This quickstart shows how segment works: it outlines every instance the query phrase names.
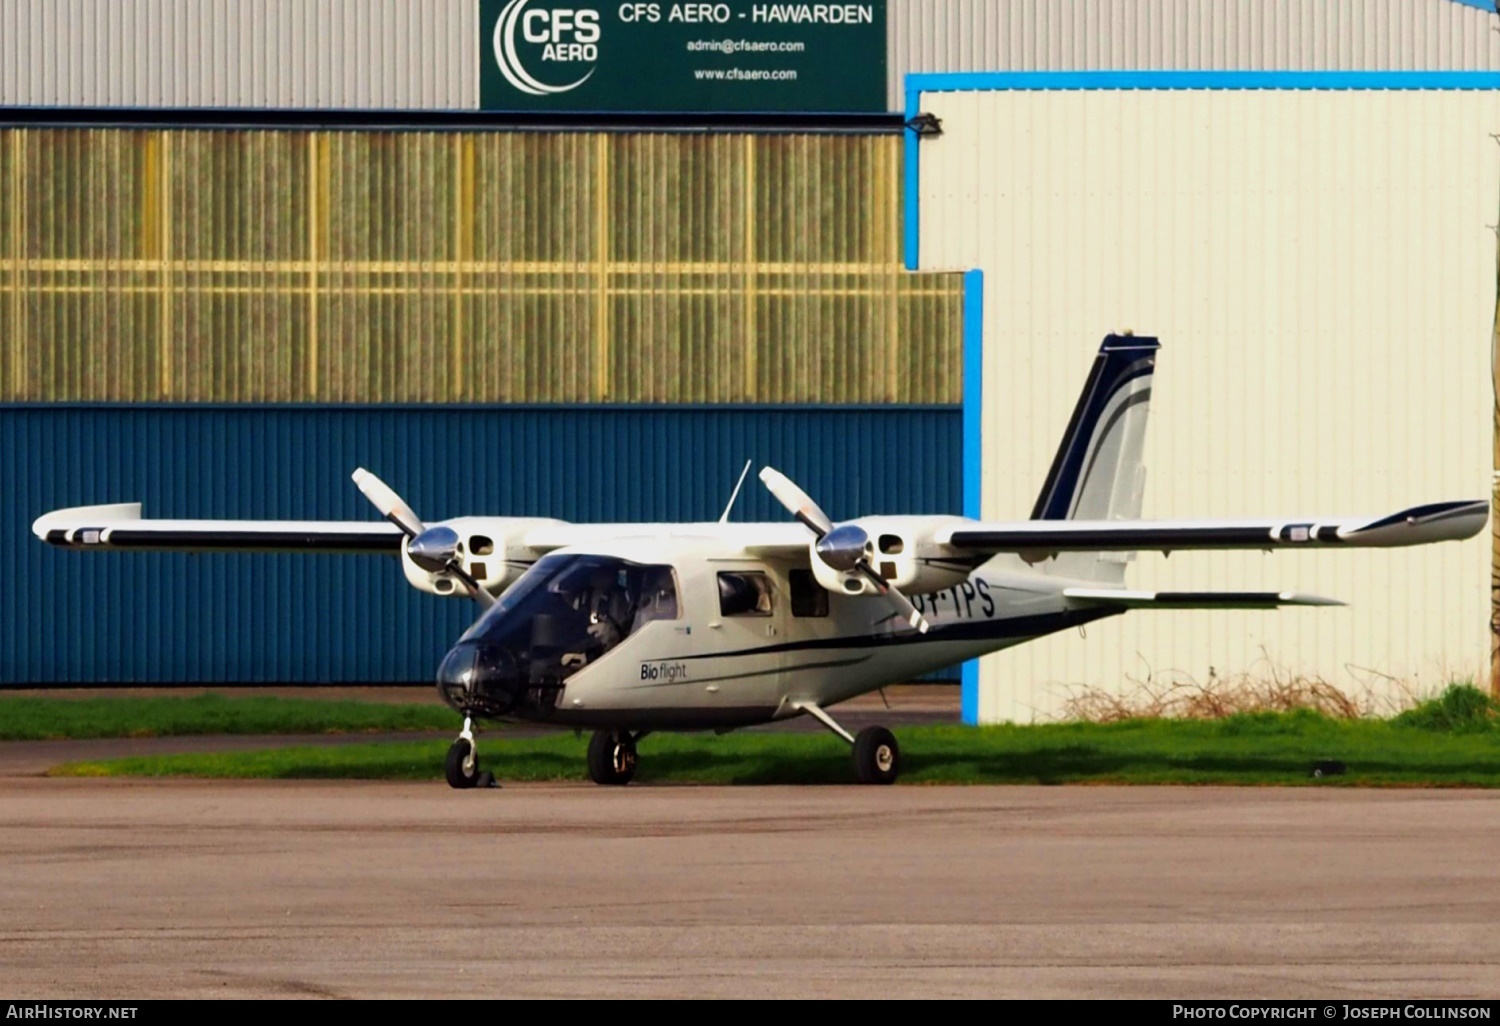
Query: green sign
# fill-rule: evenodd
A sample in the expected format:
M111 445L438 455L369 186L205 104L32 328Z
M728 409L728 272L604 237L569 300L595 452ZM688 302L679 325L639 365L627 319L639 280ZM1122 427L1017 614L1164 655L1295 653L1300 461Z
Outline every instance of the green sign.
M886 0L845 3L793 3L764 0L725 0L715 3L621 2L616 0L480 0L481 108L489 110L676 112L865 112L886 110Z

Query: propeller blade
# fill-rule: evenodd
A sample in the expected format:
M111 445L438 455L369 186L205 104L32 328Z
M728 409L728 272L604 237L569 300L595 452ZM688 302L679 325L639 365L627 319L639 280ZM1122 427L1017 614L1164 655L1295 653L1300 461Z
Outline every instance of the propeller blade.
M862 561L855 569L875 586L878 592L892 603L908 624L922 634L929 632L930 624L922 614L907 597L883 578L867 563Z
M469 595L484 609L490 608L497 600L463 569L462 562L457 555L458 535L450 528L439 526L429 531L411 508L387 485L375 475L362 468L357 468L351 477L362 493L372 502L385 518L396 524L407 536L407 553L415 564L430 573L445 572L458 579Z
M890 587L887 596L901 613L903 617L910 626L922 634L928 633L931 626L923 615L905 595L895 588Z
M484 609L488 609L495 604L496 600L494 596L485 589L454 560L446 570L461 582L472 599Z
M424 530L423 523L405 502L387 485L375 475L362 468L357 468L351 477L359 489L379 511L382 516L394 523L410 538L414 538Z
M814 532L820 542L834 530L834 524L816 503L798 486L774 468L767 466L759 474L760 479L776 499L801 522ZM911 627L922 633L927 633L931 625L909 600L875 571L862 557L851 568L869 580L878 593L888 599ZM834 549L825 553L819 545L816 555L836 569L845 569L849 565L838 557L846 555L846 546L837 543ZM854 525L845 525L840 531L859 531ZM835 542L844 542L850 539L838 538ZM855 552L849 551L846 556L853 556ZM860 546L869 540L865 537Z
M768 466L759 473L759 478L777 500L820 539L832 530L834 524L815 502L799 487L783 474Z

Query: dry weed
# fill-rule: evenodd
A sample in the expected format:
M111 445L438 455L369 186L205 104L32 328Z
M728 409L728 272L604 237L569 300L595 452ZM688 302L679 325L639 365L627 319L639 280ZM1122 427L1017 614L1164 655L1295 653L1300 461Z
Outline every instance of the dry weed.
M1387 678L1366 681L1354 692L1336 686L1321 677L1296 674L1268 664L1266 672L1220 676L1212 672L1205 681L1183 673L1150 674L1144 679L1128 677L1129 687L1118 693L1085 684L1071 687L1062 707L1063 720L1105 723L1141 718L1218 719L1242 713L1312 711L1334 718L1351 719L1393 715L1415 705L1422 697L1408 684Z

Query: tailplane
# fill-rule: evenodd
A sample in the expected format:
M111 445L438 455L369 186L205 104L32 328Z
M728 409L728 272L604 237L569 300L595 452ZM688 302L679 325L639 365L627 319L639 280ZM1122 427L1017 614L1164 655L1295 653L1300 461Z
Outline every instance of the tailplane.
M1031 515L1032 520L1135 520L1141 515L1145 475L1143 456L1146 425L1159 340L1155 338L1113 334L1105 337ZM1072 553L1047 562L1046 570L1057 575L1122 584L1128 555L1123 553Z

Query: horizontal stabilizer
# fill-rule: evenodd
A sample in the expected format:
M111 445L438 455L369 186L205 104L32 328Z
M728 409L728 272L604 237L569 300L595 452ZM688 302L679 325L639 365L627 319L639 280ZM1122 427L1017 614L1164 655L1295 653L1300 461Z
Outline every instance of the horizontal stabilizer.
M1082 605L1130 609L1272 609L1284 606L1341 606L1346 604L1331 598L1287 592L1168 592L1137 591L1117 589L1069 588L1063 591L1065 598Z

